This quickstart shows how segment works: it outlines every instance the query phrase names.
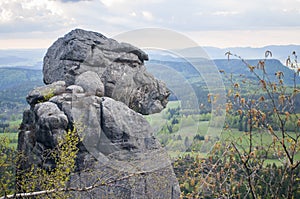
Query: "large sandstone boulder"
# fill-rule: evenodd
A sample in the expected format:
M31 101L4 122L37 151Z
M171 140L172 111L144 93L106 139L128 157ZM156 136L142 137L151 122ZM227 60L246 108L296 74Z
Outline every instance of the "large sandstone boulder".
M144 69L143 61L147 59L147 55L140 50L128 44L120 44L114 40L108 39L101 34L82 30L75 30L60 39L49 49L44 62L44 78L47 85L36 88L28 94L27 101L30 105L30 109L24 112L18 144L18 149L26 155L29 160L19 165L22 170L33 164L40 167L49 168L55 167L55 160L45 158L45 151L57 147L58 141L66 132L76 126L77 132L82 139L78 146L79 150L76 160L76 171L71 175L69 186L73 188L82 188L92 186L100 182L108 182L109 184L96 187L86 192L72 192L74 198L179 198L180 189L167 154L155 138L154 133L149 124L141 113L146 114L158 112L166 105L169 92L162 82L157 80ZM96 53L90 54L92 47ZM86 60L90 55L91 59ZM76 65L77 69L72 67Z
M77 29L67 34L62 38L59 38L48 50L44 58L44 65L43 67L44 81L47 85L57 81L65 81L68 86L73 85L81 74L90 71L97 73L104 85L104 95L124 103L134 110L143 114L148 114L160 112L166 106L168 97L170 93L166 88L164 83L155 79L151 74L147 72L143 64L145 60L148 60L148 55L139 49L127 43L119 43L112 39L107 38L99 33Z

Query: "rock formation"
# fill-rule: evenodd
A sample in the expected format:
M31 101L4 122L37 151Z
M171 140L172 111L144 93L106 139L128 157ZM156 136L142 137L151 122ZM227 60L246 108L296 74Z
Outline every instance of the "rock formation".
M129 44L119 43L98 33L77 29L58 39L49 49L44 59L44 66L43 70L45 86L36 88L28 94L27 101L30 105L30 109L24 112L19 136L18 149L28 156L28 161L20 167L25 168L32 164L42 167L55 167L53 160L45 160L43 152L47 149L52 149L57 146L59 138L69 129L79 126L78 133L82 138L76 160L76 172L71 175L69 187L80 187L91 186L99 179L112 182L113 186L103 186L87 192L73 192L75 198L178 198L180 193L179 186L166 153L154 136L151 127L141 114L148 114L160 112L166 106L169 92L165 85L147 72L143 63L148 57L143 51Z
M98 33L86 31L80 29L76 29L67 34L64 38L59 38L48 50L44 59L44 68L43 66L44 81L47 85L57 81L65 81L67 86L72 85L79 81L90 76L90 79L94 77L91 72L95 72L104 84L104 95L124 103L137 112L144 114L148 114L160 112L166 105L169 93L163 83L157 80L150 74L146 70L143 64L144 60L148 60L148 56L141 50L129 44L123 43L119 43L113 39L109 39ZM89 73L81 77L87 70ZM89 87L94 83L92 80L91 85L85 85Z

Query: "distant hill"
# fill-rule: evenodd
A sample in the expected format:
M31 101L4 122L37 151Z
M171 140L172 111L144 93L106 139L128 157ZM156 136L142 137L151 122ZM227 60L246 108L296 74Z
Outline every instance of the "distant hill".
M12 115L21 115L24 109L28 106L26 101L26 97L29 91L31 91L34 87L43 85L42 74L42 70L36 70L20 68L0 68L0 120L9 120Z
M226 58L225 53L229 51L242 57L245 59L259 59L264 58L264 54L266 50L268 50L272 52L274 60L275 59L277 59L284 63L288 56L292 54L293 51L296 51L299 55L300 53L300 45L268 45L270 46L258 47L260 48L246 47L238 47L224 48L220 48L208 46L204 46L194 47L182 49L175 49L174 52L185 57L195 58L202 57L208 58L213 60L218 59L224 59ZM156 53L152 52L150 54L154 55Z
M283 65L279 60L275 59L267 59L265 65L265 70L271 81L273 81L277 82L277 78L275 74L275 73L279 71L283 72L284 76L283 79L285 84L290 86L294 84L294 71ZM226 59L216 59L218 60L214 60L214 62L219 69L219 70L223 70L227 73L231 73L240 75L241 73L243 76L250 77L254 77L252 73L250 72L249 68L245 66L245 65L242 61L235 59L233 59L229 61ZM248 63L253 66L257 66L259 60L253 60L247 60ZM296 80L298 85L300 84L300 77L298 76ZM262 70L256 70L258 74L262 74Z
M11 89L17 89L24 86L28 87L32 87L43 84L42 79L43 79L41 70L37 70L22 68L18 68L6 67L4 68L0 68L0 89L1 91Z
M0 67L19 67L23 68L40 69L42 68L42 60L46 51L46 49L12 49L6 50L0 49Z
M6 99L5 101L14 101L19 99L24 102L27 94L33 87L43 85L43 80L42 73L41 69L35 70L22 66L24 67L6 67L0 68L0 101L2 102ZM149 65L154 63L167 66L174 69L180 73L186 78L193 78L197 74L196 69L183 59L180 59L166 55L164 56L160 56L161 60L157 60L153 59L145 63ZM239 60L233 59L229 61L226 59L217 59L213 60L215 64L219 70L223 70L227 73L230 73L238 75L242 74L247 77L251 77L252 75L247 67ZM284 74L284 80L285 84L289 85L293 85L294 72L283 65L279 60L275 59L268 59L266 62L266 70L272 80L276 81L275 73L278 71L282 71ZM259 60L254 59L252 60L246 60L252 65L256 66ZM300 81L298 77L297 82L300 85ZM198 62L204 62L201 58ZM167 57L167 61L163 60ZM198 59L193 59L196 61Z
M189 104L189 99L194 99L193 96L196 95L199 104L203 104L205 108L202 108L203 113L209 112L211 104L207 102L207 94L212 91L208 91L208 86L201 75L201 71L196 69L193 65L185 60L172 58L172 61L152 60L146 63L147 69L159 79L161 79L166 82L171 82L172 88L175 92L171 94L170 99L171 100L181 99L183 95ZM236 82L240 83L244 96L251 95L259 83L259 81L245 64L241 60L233 59L228 60L226 59L217 59L213 61L218 69L226 72L220 76L223 80L224 84L227 89L231 88L232 82ZM265 65L265 70L268 77L268 81L270 81L278 84L279 81L275 74L276 72L281 71L284 75L283 79L286 86L294 86L294 72L285 66L277 59L267 59ZM210 60L196 58L190 59L195 66L208 66L213 66ZM257 66L259 60L245 60L252 66ZM214 75L204 77L213 82L218 77ZM259 69L254 69L256 73L263 77L263 71ZM300 77L298 75L295 80L298 86L300 83ZM187 84L194 90L189 90ZM211 89L218 89L216 86ZM242 84L242 82L247 82L246 84ZM298 108L299 104L296 102ZM297 108L298 112L300 109ZM169 56L168 60L170 60Z
M225 53L230 51L241 56L245 59L259 59L263 58L265 50L269 50L272 51L274 59L278 59L284 64L286 59L294 50L300 54L300 45L270 45L263 47L258 48L248 47L243 47L221 48L207 46L173 50L176 53L182 55L195 58L202 57L204 54L206 58L215 59L225 59ZM0 49L0 67L25 67L33 69L42 69L42 61L47 49L10 49L8 50ZM174 56L170 56L170 54L164 53L162 51L158 52L154 50L145 50L149 55L150 59L162 60L167 61L174 61Z
M264 58L264 54L266 50L268 50L272 52L274 58L279 60L283 63L285 63L285 61L289 55L291 55L293 51L299 52L297 53L300 54L300 45L270 45L268 46L258 48L246 47L240 47L224 48L204 47L203 48L211 59L224 59L225 57L225 53L229 51L231 52L239 55L245 59L259 59Z
M0 50L0 120L13 114L21 114L26 107L28 106L25 99L28 92L34 88L34 87L43 85L42 66L42 59L47 49L35 49L33 50ZM286 57L294 50L300 53L300 46L296 45L288 45L286 46L268 46L261 48L237 48L223 49L211 47L205 47L195 52L202 52L206 51L211 58L215 58L213 61L219 70L224 70L227 74L231 73L238 77L241 74L247 77L253 77L249 70L240 60L232 59L228 61L225 56L225 52L229 51L241 55L243 58L248 59L249 64L256 65L259 59L263 58L266 49L273 51L273 59L268 59L266 63L266 70L272 80L276 80L275 73L281 70L284 74L284 82L288 85L293 85L293 79L294 73L280 62L278 57ZM178 58L178 54L180 55L180 51L176 51L177 54L164 53L156 51L146 51L149 55L150 61L146 61L146 65L156 64L165 65L173 69L179 73L186 79L191 81L193 88L200 92L199 88L201 88L203 92L207 93L205 83L193 66L184 59L184 57ZM194 56L191 60L203 64L208 60ZM207 98L205 94L197 93L198 97ZM188 54L194 50L192 49L181 49L182 51L189 52ZM172 75L166 74L162 71L161 73L172 78ZM300 85L300 81L298 77L297 84Z
M217 59L213 61L219 70L223 70L228 74L234 74L238 76L242 74L244 77L248 77L250 78L254 77L247 66L241 61L236 59L232 59L228 61L227 59ZM284 77L283 77L285 85L294 85L294 72L282 64L279 60L275 59L267 59L265 65L265 69L271 81L277 81L275 74L276 72L280 71L284 73ZM149 64L154 63L167 66L172 68L181 73L187 78L193 77L199 73L195 71L196 69L189 63L182 59L177 59L173 58L172 61L150 60ZM259 61L257 58L252 60L246 60L251 66L256 66ZM205 64L205 60L201 59L197 60L198 59L192 59L195 63ZM262 70L256 70L258 74L262 74ZM297 80L297 84L300 84L300 79L298 76Z

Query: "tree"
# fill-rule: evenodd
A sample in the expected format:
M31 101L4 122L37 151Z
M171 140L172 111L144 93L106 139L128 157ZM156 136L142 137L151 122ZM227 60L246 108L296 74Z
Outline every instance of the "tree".
M228 90L228 98L226 111L230 119L234 119L234 115L243 115L247 120L247 124L240 118L240 130L244 127L244 132L238 132L231 128L232 121L228 121L224 129L229 136L225 137L221 142L217 142L207 158L201 158L200 156L183 158L174 163L175 169L178 175L182 191L182 198L294 198L300 198L300 182L300 160L296 158L300 151L300 119L295 107L296 98L300 91L296 83L300 70L298 65L296 53L293 51L294 61L289 57L287 62L294 71L294 85L291 87L284 85L284 75L280 70L274 74L267 74L267 67L273 66L266 66L266 59L272 55L271 51L266 51L265 58L259 61L256 66L250 64L241 57L230 52L226 53L230 62L232 56L241 60L253 75L247 79L232 78L230 74L229 79L231 86ZM271 81L270 75L276 75L277 81Z
M0 137L0 196L4 195L5 196L11 194L13 194L15 189L15 176L16 156L16 151L13 147L9 146L9 139L6 137Z
M0 184L2 188L1 199L34 196L37 198L53 198L57 197L62 198L68 198L67 190L66 186L70 176L71 172L73 172L75 168L75 160L78 150L77 145L79 141L79 137L77 135L75 130L71 131L68 131L60 140L57 148L53 150L49 151L49 157L55 158L56 168L43 169L34 165L26 170L18 171L17 165L26 160L26 157L19 153L14 149L10 147L7 138L3 138L0 143L1 156L0 163ZM16 178L15 176L16 170L18 173Z
M238 107L238 110L232 109L227 112L230 113L237 111L247 115L248 119L249 130L246 134L248 142L247 144L239 143L231 140L231 146L237 154L237 159L242 167L247 181L245 186L252 198L258 198L263 196L261 191L262 187L268 187L268 193L262 197L273 197L280 195L289 198L295 197L295 181L300 175L294 172L299 167L300 161L296 159L296 155L299 151L300 143L300 134L297 121L299 120L295 110L294 104L295 98L299 91L296 82L298 70L295 72L294 81L294 85L292 89L284 85L283 76L283 72L279 71L274 74L277 78L276 82L270 80L265 63L267 58L273 54L266 50L264 59L258 62L257 66L252 66L239 56L233 55L241 60L257 80L252 83L257 86L247 98L247 100L240 95L233 100L229 101ZM275 153L280 160L280 166L283 170L280 181L279 186L287 185L286 191L279 190L278 186L271 185L259 176L265 168L266 157L271 153ZM294 115L294 131L287 131L286 126L287 122L293 118L289 115ZM279 121L275 124L278 129L277 133L274 128L270 123L272 117ZM269 143L263 141L263 136L269 136L273 140ZM260 153L268 154L263 157ZM267 175L272 175L272 173L267 173Z
M2 128L2 133L5 133L5 129L10 126L9 125L8 123L0 123L0 128Z

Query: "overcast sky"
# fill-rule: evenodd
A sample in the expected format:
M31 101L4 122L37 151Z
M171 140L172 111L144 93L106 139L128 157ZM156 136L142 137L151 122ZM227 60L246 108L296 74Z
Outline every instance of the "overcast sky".
M300 0L245 0L200 0L0 0L0 49L7 48L48 48L57 38L62 36L71 30L77 28L82 28L99 32L109 37L112 37L119 33L136 29L153 27L158 28L165 28L177 31L189 37L194 40L201 46L231 47L238 46L249 46L256 47L275 44L300 44Z

